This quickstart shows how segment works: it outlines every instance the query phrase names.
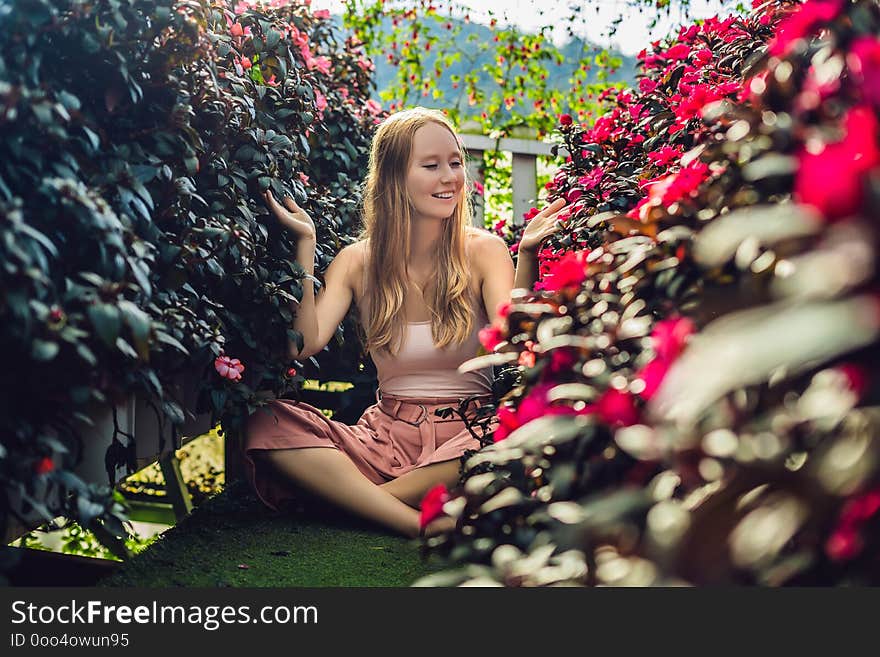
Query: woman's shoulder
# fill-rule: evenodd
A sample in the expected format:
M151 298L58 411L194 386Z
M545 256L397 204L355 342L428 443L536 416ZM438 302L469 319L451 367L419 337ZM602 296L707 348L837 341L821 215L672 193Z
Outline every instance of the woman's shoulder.
M503 256L509 257L509 252L506 242L500 237L484 229L476 227L468 227L467 232L467 250L472 261L477 265L484 264L490 264L496 259Z
M349 284L355 292L356 298L360 299L363 293L363 278L366 270L367 252L367 240L359 240L346 246L338 252L336 259L340 259L345 263L346 277Z

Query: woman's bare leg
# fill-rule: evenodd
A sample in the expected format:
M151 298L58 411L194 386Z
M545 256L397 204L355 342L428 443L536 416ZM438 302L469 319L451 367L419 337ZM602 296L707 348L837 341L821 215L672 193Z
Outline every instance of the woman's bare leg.
M419 533L419 513L386 490L367 479L344 453L332 448L300 448L298 449L268 450L262 453L263 458L283 476L342 508L391 528L409 537L416 537ZM432 524L429 528L428 535L442 530Z
M404 503L415 508L419 508L420 503L426 492L436 485L442 483L451 489L459 480L459 460L455 459L432 464L415 469L391 481L384 483L380 487Z

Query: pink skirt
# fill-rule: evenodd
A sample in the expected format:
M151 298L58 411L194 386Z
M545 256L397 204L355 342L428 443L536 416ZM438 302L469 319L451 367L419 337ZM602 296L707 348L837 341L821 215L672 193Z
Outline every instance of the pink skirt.
M277 476L253 455L259 450L272 450L322 447L337 449L345 453L370 481L379 484L392 480L419 467L460 458L466 450L476 450L481 446L456 414L445 419L433 414L437 408L457 407L460 400L447 398L404 399L385 395L378 403L367 408L355 426L328 419L319 409L305 403L284 399L274 400L250 415L245 430L244 458L246 474L261 500L270 508L277 509L279 504L296 496L296 487ZM487 397L474 400L470 408L477 408L492 399Z

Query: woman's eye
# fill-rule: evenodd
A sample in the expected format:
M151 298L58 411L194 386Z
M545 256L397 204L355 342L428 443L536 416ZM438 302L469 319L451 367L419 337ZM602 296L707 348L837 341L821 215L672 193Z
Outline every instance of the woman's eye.
M438 165L434 164L427 164L429 165L424 165L424 168L429 169L436 169Z
M451 162L451 166L455 167L459 167L463 164L460 162L455 161L457 162Z

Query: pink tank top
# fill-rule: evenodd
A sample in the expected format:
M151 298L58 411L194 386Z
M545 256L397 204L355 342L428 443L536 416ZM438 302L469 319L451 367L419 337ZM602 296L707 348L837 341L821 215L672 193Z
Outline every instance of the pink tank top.
M465 373L458 373L458 366L477 355L480 345L478 333L489 322L482 303L475 303L475 327L464 343L451 345L439 350L433 343L430 321L407 323L401 346L397 354L393 356L386 352L370 354L376 367L380 393L400 397L421 399L436 397L462 397L481 394L490 394L492 390L493 374L491 367Z

